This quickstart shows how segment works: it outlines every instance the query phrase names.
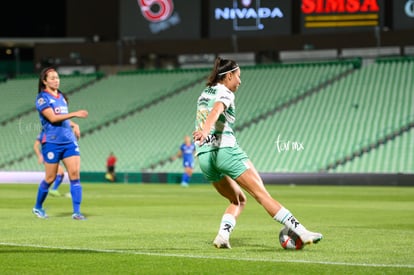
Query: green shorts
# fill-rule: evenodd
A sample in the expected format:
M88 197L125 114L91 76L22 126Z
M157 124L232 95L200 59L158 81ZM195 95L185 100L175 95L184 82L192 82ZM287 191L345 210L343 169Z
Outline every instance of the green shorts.
M244 151L240 147L226 147L211 151L202 153L198 155L199 164L202 171L207 180L211 182L216 182L223 178L226 175L234 179L238 178L239 176L249 168L248 161L248 157Z

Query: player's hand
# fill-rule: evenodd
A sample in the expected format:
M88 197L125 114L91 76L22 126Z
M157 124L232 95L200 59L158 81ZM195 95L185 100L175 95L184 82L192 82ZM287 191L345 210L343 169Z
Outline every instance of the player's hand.
M193 134L193 138L195 143L198 144L202 144L206 138L206 134L205 136L202 131L198 130L199 131L194 131Z
M43 164L43 158L40 154L38 157L38 164Z
M86 110L78 110L80 111L76 111L76 117L83 118L87 118L88 116L88 111Z

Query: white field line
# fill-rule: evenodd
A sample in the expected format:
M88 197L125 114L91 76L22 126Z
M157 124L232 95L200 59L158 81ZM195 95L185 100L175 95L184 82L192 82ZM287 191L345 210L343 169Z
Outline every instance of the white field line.
M6 243L0 242L0 245L6 246L19 247L37 248L44 249L51 249L71 251L87 251L97 253L111 253L118 254L141 255L147 256L170 257L186 258L205 259L230 260L237 261L262 262L290 263L317 264L343 266L379 267L400 268L414 268L414 264L387 264L365 263L356 263L338 262L320 261L298 260L286 260L268 259L246 258L236 258L216 256L192 255L183 254L161 253L146 252L117 250L105 249L81 248L67 247L63 247L47 246L32 244L28 244Z

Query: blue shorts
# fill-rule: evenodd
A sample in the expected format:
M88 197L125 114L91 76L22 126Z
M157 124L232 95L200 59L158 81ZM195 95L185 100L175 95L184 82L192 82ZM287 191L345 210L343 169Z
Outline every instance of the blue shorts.
M80 156L79 145L75 142L71 143L61 144L50 143L46 143L42 144L42 151L44 162L49 163L58 163L59 161L72 156Z
M194 161L190 161L186 160L184 161L183 162L183 167L186 168L192 168L193 170L194 166Z

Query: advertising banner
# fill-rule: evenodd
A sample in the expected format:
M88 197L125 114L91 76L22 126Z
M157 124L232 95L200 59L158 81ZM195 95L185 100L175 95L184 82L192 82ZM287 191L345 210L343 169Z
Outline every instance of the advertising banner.
M201 0L193 0L189 1L185 0L121 0L120 15L120 38L126 38L147 39L151 40L156 39L199 39L201 31Z
M292 1L280 0L210 0L209 24L209 37L214 38L220 38L231 37L235 35L239 37L258 37L278 35L286 35L291 34L291 25Z
M302 33L325 33L359 31L371 30L376 27L383 27L384 7L384 0L301 0L301 29Z
M394 0L393 3L393 29L396 30L413 29L414 31L414 0Z

